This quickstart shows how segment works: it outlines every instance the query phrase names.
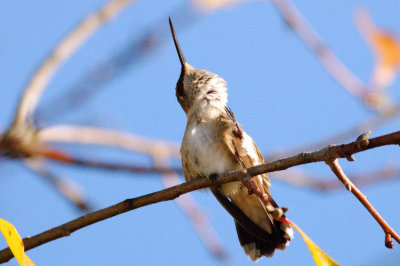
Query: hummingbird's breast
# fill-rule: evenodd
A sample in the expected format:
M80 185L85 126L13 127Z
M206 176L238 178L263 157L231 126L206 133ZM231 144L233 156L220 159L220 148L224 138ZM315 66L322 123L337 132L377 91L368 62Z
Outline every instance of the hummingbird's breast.
M182 162L185 179L188 181L202 176L207 177L212 174L219 174L227 171L239 169L240 167L227 153L226 146L221 141L218 136L218 129L215 121L205 123L198 123L188 124L184 135L181 148Z

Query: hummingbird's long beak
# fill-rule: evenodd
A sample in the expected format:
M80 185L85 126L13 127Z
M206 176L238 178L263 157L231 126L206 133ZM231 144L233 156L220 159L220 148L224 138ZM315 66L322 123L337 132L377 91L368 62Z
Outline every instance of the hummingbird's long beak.
M176 36L172 22L170 16L169 19L169 23L172 35L174 42L179 58L181 64L183 69L185 66L186 60L183 54Z

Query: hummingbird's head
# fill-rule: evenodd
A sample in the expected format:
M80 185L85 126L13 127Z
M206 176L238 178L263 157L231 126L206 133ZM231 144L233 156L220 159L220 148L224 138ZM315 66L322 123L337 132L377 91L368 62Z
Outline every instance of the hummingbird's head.
M196 69L187 62L183 54L175 34L171 19L169 19L170 28L181 65L181 71L179 79L176 86L176 98L187 115L191 110L199 108L208 108L210 107L224 110L227 102L227 88L225 80L213 73L206 70Z

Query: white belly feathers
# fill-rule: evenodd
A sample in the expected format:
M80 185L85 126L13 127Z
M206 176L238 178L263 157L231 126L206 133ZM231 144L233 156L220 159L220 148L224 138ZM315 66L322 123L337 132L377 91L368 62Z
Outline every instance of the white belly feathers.
M233 168L232 162L228 160L224 154L224 150L219 140L215 127L210 125L200 125L198 124L188 129L184 137L184 141L186 146L186 150L191 152L187 152L187 160L192 162L191 165L193 171L207 176L214 173L222 173Z

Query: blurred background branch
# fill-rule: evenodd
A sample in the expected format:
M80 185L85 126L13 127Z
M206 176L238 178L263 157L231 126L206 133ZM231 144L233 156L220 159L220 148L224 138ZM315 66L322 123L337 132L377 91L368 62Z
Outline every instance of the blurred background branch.
M87 16L76 28L61 41L50 55L41 65L32 77L25 89L19 104L14 121L14 126L25 123L27 118L29 118L36 106L43 91L58 69L85 41L105 23L115 17L118 13L126 8L133 1L129 0L114 0L108 2L100 9L96 12Z

